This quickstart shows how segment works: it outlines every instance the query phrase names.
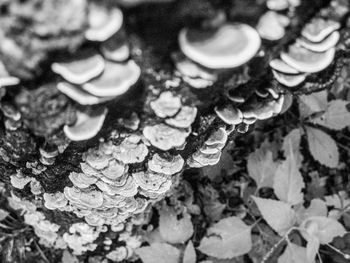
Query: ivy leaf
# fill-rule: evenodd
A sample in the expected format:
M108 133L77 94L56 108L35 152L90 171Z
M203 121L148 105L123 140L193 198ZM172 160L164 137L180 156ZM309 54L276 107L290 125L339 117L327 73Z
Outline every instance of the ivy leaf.
M229 217L221 220L208 229L207 232L208 237L205 237L201 240L200 245L198 248L201 252L207 255L215 257L221 259L228 259L242 255L246 254L251 250L252 246L251 231L251 227L245 224L240 218L236 217Z
M176 248L168 244L164 243L154 243L149 246L147 246L136 249L136 253L141 259L143 263L153 263L157 262L162 263L178 263L180 258L180 251Z
M10 213L2 209L0 209L0 221L4 220L9 214Z
M315 113L325 111L327 107L327 91L322 91L320 92L315 93L308 95L303 95L299 97L300 101L299 102L299 109L301 116L306 118L307 117Z
M298 222L302 223L301 222L310 217L317 216L327 216L328 212L327 206L325 202L323 200L319 199L312 199L310 204L308 208L304 208L304 206L302 206L297 210Z
M315 237L314 238L313 236L309 238L307 242L306 251L307 260L310 261L315 260L315 258L319 249L320 245L320 244L319 240Z
M290 153L286 160L279 164L276 171L273 188L276 195L279 199L293 205L299 204L299 203L303 202L303 195L302 190L305 186L302 176L296 164L294 156L293 151L290 151Z
M339 161L339 155L338 148L335 142L329 135L322 131L318 129L312 128L307 126L306 129L309 148L310 151L315 160L316 160L322 164L327 166L331 168L337 168Z
M331 242L335 237L339 236L343 236L346 232L345 228L338 221L334 219L329 217L319 216L314 216L308 218L301 223L300 228L304 230L300 232L306 240L312 239L313 237L317 238L320 244L327 244Z
M288 242L287 246L283 254L279 257L278 262L279 263L312 263L315 261L309 261L307 258L306 248L304 247L302 247L290 242Z
M257 185L257 188L268 187L272 188L273 184L273 180L277 165L273 160L273 153L269 150L258 149L249 155L247 165L249 176L253 178Z
M183 262L184 263L196 263L196 255L194 247L192 241L189 241L184 251Z
M291 130L284 138L282 148L286 157L292 152L294 155L297 166L300 167L303 159L303 157L300 151L301 131L299 128L298 128Z
M346 105L347 107L348 102L343 100L334 100L330 102L324 114L312 120L312 122L326 127L332 129L336 130L340 130L350 125L350 113L347 108Z
M281 237L292 227L293 227L296 221L296 215L290 204L284 203L285 202L270 199L266 199L253 196L252 197L257 205L263 218Z
M185 243L193 234L193 227L190 215L186 213L184 213L182 218L180 219L177 218L177 215L174 209L164 205L159 212L160 215L159 220L159 227L160 233L164 240L170 243L176 244L177 243Z

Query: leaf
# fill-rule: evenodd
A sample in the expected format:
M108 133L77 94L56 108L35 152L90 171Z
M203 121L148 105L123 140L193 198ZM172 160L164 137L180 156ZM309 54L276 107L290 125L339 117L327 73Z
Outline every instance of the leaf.
M64 263L79 263L79 261L77 257L71 254L68 250L64 250L64 253L63 251L61 262Z
M283 254L279 257L278 262L279 263L312 263L315 261L314 260L310 262L307 258L306 249L305 247L302 247L290 242L288 242L287 246Z
M261 149L257 149L257 150L249 155L248 160L247 167L249 176L253 178L256 183L258 188L267 187L271 187L272 189L273 183L273 179L277 165L273 160L273 156L270 150L265 151Z
M164 243L154 243L149 246L147 246L136 249L136 253L141 259L143 263L178 263L180 258L180 251L176 248L168 244Z
M348 102L343 100L334 100L330 102L324 114L314 119L312 119L312 122L326 127L332 129L336 130L340 130L350 125L350 113L347 108L346 105L347 107Z
M300 151L301 131L299 128L298 128L291 130L284 138L282 148L286 157L292 152L293 152L296 162L298 167L301 167L301 162L302 164L303 157Z
M196 263L196 254L192 241L189 241L185 249L183 259L183 263Z
M299 102L299 107L300 115L305 118L315 113L325 111L327 107L327 93L326 91L322 91L320 92L315 93L308 95L303 95L299 97L300 101Z
M303 221L300 228L304 230L300 232L306 240L312 239L314 237L318 239L321 244L327 244L331 242L335 237L339 236L343 236L346 232L345 228L338 221L334 219L329 217L319 216L310 217Z
M310 263L310 261L315 260L315 258L318 252L320 246L320 242L319 241L316 237L312 237L307 241L306 252L307 259Z
M310 204L308 208L304 208L304 206L301 207L297 212L298 220L300 223L306 219L310 217L317 216L327 216L328 212L327 206L325 202L323 200L319 199L312 199Z
M316 160L322 164L331 168L337 168L339 161L339 155L338 148L335 142L329 135L322 131L318 129L312 128L307 126L306 128L307 134L307 138L310 151L315 160Z
M302 190L305 186L302 176L296 164L293 152L291 150L289 155L285 161L278 165L275 175L273 188L276 195L279 199L293 205L299 204L299 203L303 202L303 195Z
M190 216L189 214L185 213L181 219L178 219L176 213L174 209L164 205L159 212L160 216L159 221L159 227L160 233L164 240L170 243L176 244L177 243L185 243L193 234L193 227Z
M292 227L293 227L296 221L296 215L290 204L284 203L285 202L270 199L266 199L253 196L252 197L257 205L263 218L281 237Z
M201 240L200 245L198 248L201 252L207 255L215 257L221 259L227 259L246 254L250 251L252 247L251 232L251 227L245 224L240 218L236 217L229 217L219 221L207 230L208 237L205 237Z
M0 209L0 221L4 220L9 214L10 213L2 209Z

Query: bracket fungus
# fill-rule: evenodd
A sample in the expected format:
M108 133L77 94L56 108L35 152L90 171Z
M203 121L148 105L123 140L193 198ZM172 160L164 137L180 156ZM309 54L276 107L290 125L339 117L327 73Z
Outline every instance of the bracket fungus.
M303 82L306 78L306 74L300 73L302 74L288 74L280 72L278 72L274 70L272 70L273 75L278 82L288 87L293 87L297 86Z
M101 97L119 96L123 94L132 86L137 82L140 76L141 72L139 66L132 60L127 61L129 62L124 63L106 62L105 69L101 76L89 82L82 85L82 88L86 91L96 96Z
M179 128L189 128L195 120L197 115L197 109L196 107L186 106L182 106L180 110L173 118L169 118L165 119L165 123L171 126L173 126Z
M115 158L126 164L133 163L139 163L143 161L146 157L148 154L148 149L146 145L141 141L141 137L137 135L132 135L130 136L125 138L119 145L114 147L113 156Z
M79 54L73 60L65 62L56 62L51 65L52 71L62 76L66 80L70 83L80 85L100 75L104 70L105 66L105 62L102 56L91 50L88 49Z
M108 39L120 30L123 24L123 14L121 10L117 7L109 8L106 6L92 2L91 2L88 9L88 28L85 33L85 36L87 40L102 42Z
M184 162L183 158L179 155L174 155L163 157L156 153L152 157L148 162L148 166L149 170L154 171L152 172L168 175L172 175L180 172L184 166Z
M96 136L102 127L106 116L108 111L107 108L102 107L84 112L80 111L77 111L77 119L75 123L71 126L65 125L63 129L66 136L70 139L74 141L78 141L87 140Z
M260 48L261 42L259 35L255 29L246 24L225 24L214 30L208 31L185 28L180 31L179 36L179 45L182 51L187 57L205 67L212 69L236 68L242 65L254 57Z
M289 18L283 15L277 13L273 11L268 11L262 16L261 16L257 25L257 30L261 38L271 41L275 41L279 40L284 37L285 33L285 27L288 26L289 22Z
M44 206L48 209L53 210L63 208L67 206L68 201L65 196L62 192L58 192L54 193L44 193L43 196L44 202Z
M27 176L22 175L21 173L18 173L10 176L11 185L16 188L19 189L23 189L26 185L32 181L32 178Z
M303 37L312 42L320 42L322 41L333 32L339 29L340 27L340 23L336 21L330 19L328 20L321 18L314 18L313 20L304 27L301 33Z
M307 49L314 52L325 52L330 49L336 46L340 38L340 33L337 31L336 31L332 33L323 40L320 42L313 42L304 38L298 38L297 41L298 44Z
M174 116L179 110L181 107L181 100L179 96L174 96L172 92L170 91L166 91L161 93L159 97L155 100L150 102L150 106L158 117L162 118Z
M155 147L165 151L169 150L173 148L180 147L184 145L188 136L190 132L189 130L180 129L176 129L164 124L157 124L153 126L146 126L143 130L143 134L147 140L149 140L151 144Z
M235 108L230 104L228 105L223 106L225 107L220 107L216 106L214 110L219 117L221 119L226 123L230 125L236 125L242 122L243 118L242 112L237 108Z
M302 47L295 45L290 45L287 53L283 52L281 54L281 58L283 61L296 69L301 72L309 73L313 73L321 71L328 67L333 61L335 53L335 49L331 48L325 52L320 53L314 52Z
M4 64L0 61L0 88L3 87L9 86L18 85L20 81L17 77L10 76L10 75L7 71Z
M130 49L128 44L125 38L124 34L120 34L118 33L113 36L106 41L101 44L101 51L104 57L109 60L116 62L123 62L127 60L129 58L130 54Z
M276 71L287 74L296 74L300 73L300 72L286 63L282 60L277 58L270 61L269 66Z

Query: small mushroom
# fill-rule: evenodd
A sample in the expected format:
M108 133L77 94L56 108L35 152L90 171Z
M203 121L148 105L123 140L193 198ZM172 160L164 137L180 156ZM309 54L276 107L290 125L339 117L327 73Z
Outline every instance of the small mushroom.
M27 176L22 175L18 173L10 176L10 181L12 186L18 189L23 189L28 183L32 181L32 178Z
M154 154L150 160L148 162L148 167L151 171L162 174L171 175L175 174L181 171L183 167L184 163L184 162L183 158L179 155L173 155L167 158L163 158L158 154Z
M44 201L44 206L47 208L51 210L53 210L65 207L66 206L68 201L65 196L62 192L58 192L54 193L44 193L43 196L45 203Z
M147 146L143 143L141 141L141 137L137 135L131 135L123 140L120 145L116 146L113 152L113 157L122 162L126 164L133 163L139 163L143 161L146 157L148 154L148 150Z
M143 131L143 135L145 136L147 140L149 140L152 145L164 151L170 150L172 148L179 147L183 146L190 132L189 130L177 129L176 129L164 124L157 124L153 126L146 126Z
M205 67L213 69L230 68L239 67L253 58L259 49L261 44L261 40L256 30L248 25L244 24L224 24L221 27L214 31L207 31L185 28L180 31L179 36L179 45L182 51L187 57Z
M289 49L287 53L283 52L281 54L281 59L287 64L301 72L309 73L313 73L321 71L328 67L333 61L335 53L335 48L332 48L322 53L317 53L306 49L294 44L290 46L289 45Z
M162 174L149 172L140 172L136 173L133 173L133 177L138 186L147 191L157 192L161 187L161 185L165 182L169 180L171 180L169 175Z
M218 152L214 154L203 154L202 152L198 151L197 150L187 161L187 163L190 167L195 168L199 168L204 167L210 165L214 165L218 163L220 159L221 155L221 151Z
M80 54L72 60L65 62L56 62L51 65L51 69L57 74L61 75L64 79L71 83L75 84L80 85L100 75L103 71L105 67L105 62L102 56L98 54L93 50L87 49Z
M283 60L277 58L270 61L269 66L273 69L279 72L287 74L299 74L300 72L284 62Z
M128 44L125 39L125 35L124 34L120 34L118 33L113 36L109 39L101 44L101 51L104 57L108 60L110 60L116 62L121 62L125 61L129 58L130 54L130 49Z
M300 45L309 50L315 52L325 52L330 49L334 47L338 42L340 38L340 33L337 31L336 31L332 33L322 41L320 42L312 42L304 38L298 38L296 42Z
M4 64L0 61L0 88L3 87L17 85L21 82L20 81L17 77L14 77L10 76L6 69Z
M101 172L103 175L104 176L111 180L114 180L120 177L125 174L128 170L128 166L122 163L115 160L111 160L113 161L110 161L108 166L102 170L101 171Z
M161 93L159 97L155 100L150 102L150 106L157 116L161 118L170 117L174 116L179 110L181 107L181 98L178 96L174 96L172 92L170 91L166 91Z
M195 119L197 114L197 107L183 106L179 112L172 118L166 119L165 122L169 125L179 128L188 128L191 126Z
M272 70L272 72L276 80L280 83L288 87L293 87L297 86L303 82L306 78L306 74L294 74L294 75L282 73Z
M97 182L98 178L91 176L85 175L87 174L81 173L71 172L69 176L69 178L74 185L75 186L79 188L87 188L91 185Z
M288 17L284 16L272 11L268 11L263 15L261 16L257 25L257 30L261 38L271 41L275 41L279 40L284 37L285 33L285 29L284 27L288 25L289 21Z
M220 127L220 128L214 131L205 142L206 145L216 147L220 147L220 145L225 145L227 141L228 137L228 135L226 131L223 127Z
M77 111L77 121L71 126L65 125L63 129L64 133L70 140L74 141L78 141L87 140L93 138L99 132L103 125L106 116L108 111L104 106L99 108L91 109L84 112L80 111Z
M97 41L101 42L105 41L111 37L121 29L123 22L123 14L120 9L115 7L111 8L107 8L106 6L97 3L91 2L89 6L88 18L88 22L89 26L85 34L86 39L93 41Z
M303 29L301 32L301 35L311 42L320 42L322 41L333 32L339 29L340 27L340 23L336 21L332 20L328 20L321 18L313 18Z
M141 72L139 66L132 60L127 61L129 62L124 63L106 62L105 70L101 76L89 82L82 85L82 88L89 93L99 97L104 97L119 96L125 93L132 86L137 82L140 76Z
M215 110L215 112L219 117L222 120L226 123L230 125L236 125L242 122L243 118L242 112L237 108L235 108L230 104L226 105L225 105L222 107L216 106L214 110Z
M104 102L112 100L116 97L115 96L107 97L98 97L91 94L83 90L79 87L73 85L66 82L61 82L57 84L57 89L70 98L81 105L92 105L104 103Z

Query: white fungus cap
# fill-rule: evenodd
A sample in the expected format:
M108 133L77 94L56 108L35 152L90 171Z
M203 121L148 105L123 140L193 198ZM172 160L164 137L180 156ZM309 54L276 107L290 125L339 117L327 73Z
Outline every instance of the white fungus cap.
M300 73L302 74L294 74L296 75L287 74L275 71L276 70L272 70L272 72L276 80L280 83L288 87L293 87L297 86L303 82L306 78L306 74Z
M283 52L281 54L281 59L287 64L301 72L309 73L313 73L321 71L328 67L333 61L335 53L335 48L332 48L325 52L321 53L314 52L304 48L295 44L290 46L289 45L289 49L287 53Z
M277 58L270 61L269 66L273 69L279 72L289 74L299 74L300 72L294 68L284 62L283 60Z
M321 18L313 18L310 23L307 24L303 29L301 33L301 35L307 39L312 42L320 42L322 41L333 32L339 29L340 27L340 23L336 21L332 20L328 20Z
M248 25L244 24L224 24L214 32L211 31L203 32L186 28L182 29L179 34L179 45L182 51L187 57L205 67L213 69L235 68L244 64L254 57L261 45L261 40L259 35L255 29Z
M300 45L307 49L311 51L318 52L324 52L331 48L335 47L337 44L340 38L340 33L337 31L335 31L325 38L323 41L319 42L312 42L304 38L298 38L296 42Z
M100 4L95 3L91 2L89 6L88 21L89 26L85 34L86 39L92 41L97 41L101 42L105 41L111 37L121 29L123 22L123 15L122 11L118 8L114 7L110 9Z
M100 108L93 111L87 112L77 111L77 121L71 126L65 125L63 129L65 134L70 140L74 141L78 141L87 140L93 138L99 132L103 125L106 116L108 111L107 108Z
M183 167L184 163L184 159L179 155L169 156L166 158L161 157L160 155L156 153L152 157L148 162L148 168L152 171L156 173L159 173L168 175L172 175L177 173L181 171Z
M105 70L101 76L89 82L82 85L82 88L89 93L99 97L104 97L119 96L123 94L133 85L137 82L140 76L141 72L139 66L132 60L127 61L129 62L123 63L106 62Z
M268 11L260 17L259 21L257 25L257 30L261 38L271 41L275 41L279 40L284 37L285 33L285 27L288 23L289 19L285 16L278 14L277 13L272 11Z
M78 57L73 60L65 62L56 62L51 65L52 71L61 76L66 80L71 83L75 84L80 85L96 77L102 73L105 67L105 62L102 56L91 50L86 50L79 54Z
M170 91L166 91L161 93L159 97L155 100L150 102L150 106L156 115L161 118L170 117L174 116L179 110L181 107L181 99L180 97L175 95Z

